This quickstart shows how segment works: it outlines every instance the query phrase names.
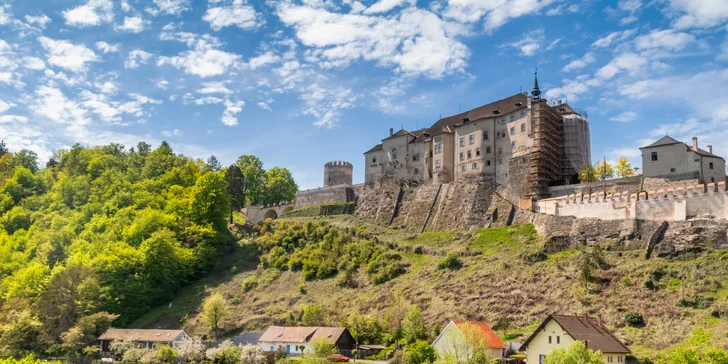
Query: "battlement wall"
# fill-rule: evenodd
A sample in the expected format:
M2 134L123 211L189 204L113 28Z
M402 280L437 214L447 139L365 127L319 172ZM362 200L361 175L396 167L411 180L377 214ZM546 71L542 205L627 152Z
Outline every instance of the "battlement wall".
M724 218L728 217L726 201L726 186L725 182L714 183L664 189L634 193L625 192L619 193L609 193L577 194L541 200L534 202L532 207L535 212L558 216L571 216L579 218L595 218L605 220L630 220L634 219L658 221L682 221L699 216L705 216L717 218Z
M325 164L324 171L324 187L343 185L352 185L353 181L353 166L351 163L344 161L332 161Z
M329 186L320 188L298 191L296 195L295 206L296 209L309 206L333 203L348 202L356 201L356 190L350 186L344 184L336 186Z

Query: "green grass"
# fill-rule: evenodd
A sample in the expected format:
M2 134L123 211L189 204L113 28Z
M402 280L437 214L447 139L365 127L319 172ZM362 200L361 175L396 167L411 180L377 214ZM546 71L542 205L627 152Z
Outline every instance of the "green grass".
M476 235L467 243L469 247L479 250L486 256L491 257L499 253L511 253L518 254L522 252L527 245L537 244L539 240L538 234L534 226L530 224L524 224L501 228L488 228L475 230Z

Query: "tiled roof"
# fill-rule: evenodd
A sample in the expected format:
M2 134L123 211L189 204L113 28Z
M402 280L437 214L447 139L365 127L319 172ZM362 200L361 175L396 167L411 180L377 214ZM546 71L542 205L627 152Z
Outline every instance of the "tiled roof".
M371 153L372 152L381 151L383 150L383 146L382 144L378 144L371 149L364 153L365 154Z
M566 333L574 339L585 342L589 349L606 353L630 353L630 350L607 329L603 324L599 324L595 319L572 315L550 315L539 327L524 343L521 348L522 351L526 349L530 343L543 329L549 321L554 320L563 328Z
M288 327L270 326L257 341L259 342L283 342L304 343L315 338L326 337L336 342L346 329L342 327Z
M482 322L466 321L454 321L455 325L462 330L463 326L469 325L478 329L482 331L486 335L487 339L487 344L488 348L495 349L501 349L505 348L505 344L502 341L497 335L487 324Z
M648 148L662 146L676 144L682 143L667 135L657 141L645 147L639 149Z
M146 329L122 329L110 328L97 339L100 340L112 340L126 341L149 342L171 342L181 334L184 330L168 330Z
M466 117L473 121L476 120L491 117L496 117L507 114L516 110L527 107L528 96L521 93L487 104L468 111ZM497 109L498 114L492 113ZM520 104L520 106L516 105Z

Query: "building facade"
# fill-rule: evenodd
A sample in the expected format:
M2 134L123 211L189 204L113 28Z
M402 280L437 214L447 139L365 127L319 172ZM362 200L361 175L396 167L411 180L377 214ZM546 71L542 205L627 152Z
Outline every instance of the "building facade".
M726 182L725 159L713 154L711 145L707 145L707 150L700 149L698 145L698 138L694 136L691 146L677 140L669 136L665 136L654 143L640 149L642 153L642 163L643 169L642 174L646 177L661 177L678 179L682 176L697 174L701 183L711 183Z
M110 328L97 339L99 343L101 353L105 355L112 354L111 345L112 341L126 341L133 342L137 348L150 349L156 348L161 345L176 347L186 341L191 339L189 335L182 330L135 329L126 329Z
M320 338L325 338L333 342L339 352L344 355L351 355L352 350L356 348L356 342L346 328L340 327L291 327L271 326L258 338L258 344L264 352L274 352L278 350L283 350L290 356L300 356L308 353L312 353L314 349L311 345L311 341Z
M522 177L531 188L523 194L533 197L545 197L549 186L577 182L579 169L590 162L591 156L588 118L585 113L559 101L552 105L543 99L536 79L531 96L521 93L451 116L440 119L429 128L412 132L401 130L395 133L390 128L390 135L379 144L365 153L366 168L365 186L372 187L381 178L386 177L422 183L429 181L444 183L462 180L484 181L499 185L509 183L511 167L524 169ZM522 164L512 165L515 159L523 160Z
M474 345L484 345L487 349L487 353L490 358L499 359L504 357L506 345L500 339L494 331L486 324L482 322L458 321L451 321L442 331L432 344L440 358L450 355L454 356L459 362L467 362L472 356L473 349Z

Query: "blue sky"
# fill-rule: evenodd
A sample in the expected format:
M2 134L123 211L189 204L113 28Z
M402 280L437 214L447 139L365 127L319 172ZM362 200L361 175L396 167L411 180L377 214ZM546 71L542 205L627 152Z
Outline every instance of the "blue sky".
M155 146L167 139L176 151L204 159L213 154L229 165L241 154L259 155L267 167L289 167L303 189L321 186L323 165L330 160L347 160L355 165L355 182L363 181L363 153L388 134L388 129L426 127L445 116L532 88L534 67L538 66L540 86L549 99L565 99L590 114L593 158L615 160L623 154L640 166L639 147L668 133L685 142L698 135L701 146L712 143L717 153L728 155L728 95L728 1L722 0L561 0L79 0L0 0L0 136L12 150L35 149L44 163L53 151L78 143L90 145L118 142L130 147L143 140Z

